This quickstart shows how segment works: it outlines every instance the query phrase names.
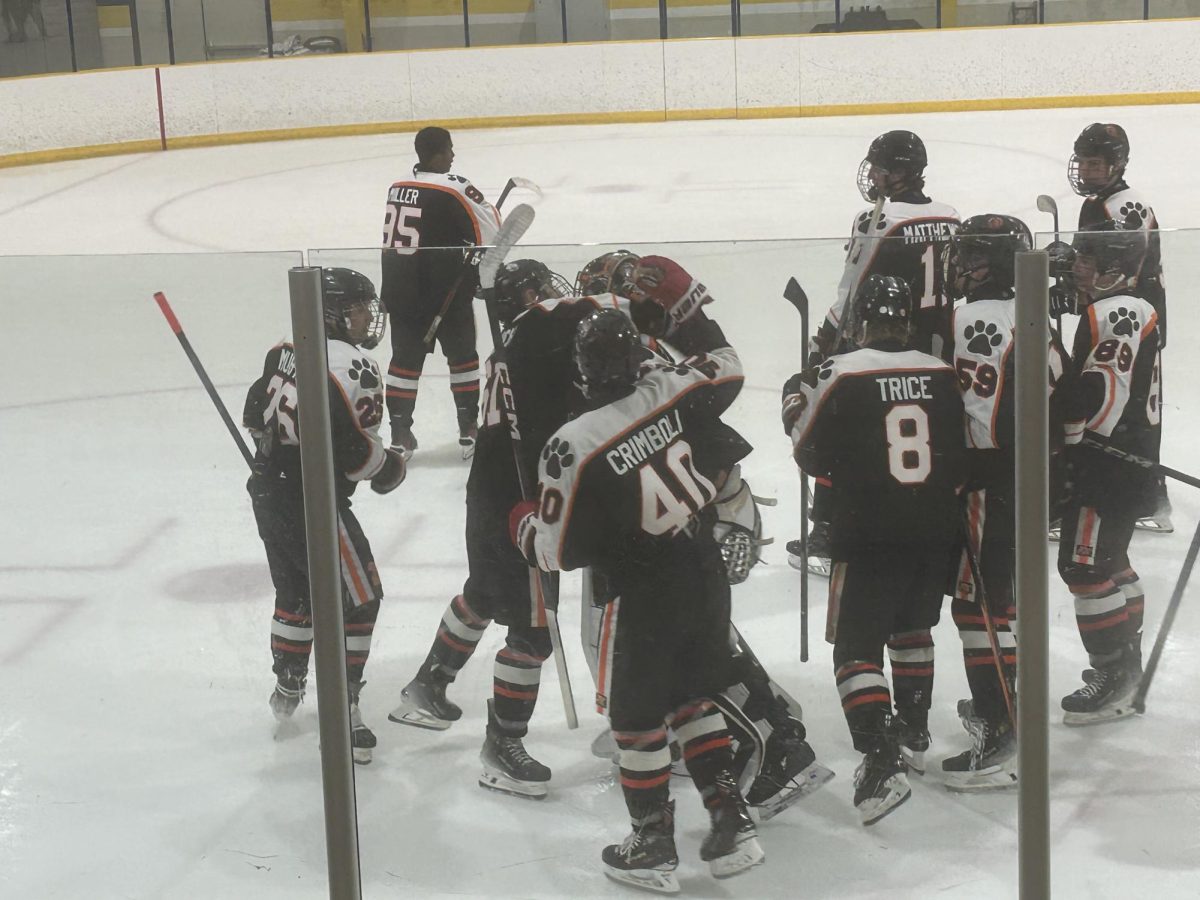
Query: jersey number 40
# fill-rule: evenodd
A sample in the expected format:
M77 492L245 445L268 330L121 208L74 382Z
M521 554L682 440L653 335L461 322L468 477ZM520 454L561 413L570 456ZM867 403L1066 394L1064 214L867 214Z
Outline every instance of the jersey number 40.
M641 529L652 535L672 535L687 527L691 517L716 496L716 486L695 468L692 458L692 449L687 441L681 440L670 445L662 458L656 454L638 468L641 508Z

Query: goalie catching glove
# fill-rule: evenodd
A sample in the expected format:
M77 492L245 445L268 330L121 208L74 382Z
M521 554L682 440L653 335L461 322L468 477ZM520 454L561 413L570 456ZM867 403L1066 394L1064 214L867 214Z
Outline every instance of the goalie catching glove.
M370 480L371 489L378 494L386 494L398 487L404 480L406 476L406 464L402 455L395 450L389 448L385 452L385 459L380 469Z
M649 299L662 308L666 318L665 335L669 336L686 321L697 313L703 305L710 303L713 299L704 286L673 260L660 256L645 256L638 260L631 277L633 288L631 292Z
M719 545L730 585L737 585L747 580L751 568L761 560L761 547L773 542L772 538L762 539L762 522L757 505L774 505L774 501L754 497L747 482L741 478L739 465L734 465L713 502L718 519L713 529L713 536Z

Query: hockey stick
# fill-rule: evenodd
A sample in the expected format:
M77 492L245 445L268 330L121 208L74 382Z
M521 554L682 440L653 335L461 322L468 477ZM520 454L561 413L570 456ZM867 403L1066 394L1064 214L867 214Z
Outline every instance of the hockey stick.
M846 298L840 312L835 335L830 352L836 354L844 338L855 298L852 291ZM867 238L874 240L885 240L881 237L870 238L878 228L886 198L881 194L875 201L868 224ZM867 251L865 245L859 253Z
M457 293L467 273L469 266L464 263L460 273L451 286L423 338L423 343L427 346L431 346L438 329ZM522 218L528 218L528 222L512 237L508 239L509 245L505 251L505 255L533 221L533 210L525 203L517 207L501 227L495 239L498 247L504 239L505 231L511 219L521 213ZM510 178L495 205L496 210L500 209L508 195L514 187L521 187L533 191L540 199L541 191L537 185L527 179L515 177ZM528 217L520 211L529 210ZM514 224L513 230L520 226ZM492 287L488 284L480 286Z
M1053 224L1054 238L1055 242L1060 241L1060 234L1058 208L1055 200L1049 195L1041 194L1036 199L1036 204L1039 211L1052 215ZM1060 333L1062 328L1061 321L1061 313L1055 316L1057 327Z
M801 538L804 566L801 581L801 641L800 656L801 662L807 662L809 657L808 634L808 574L807 569L808 547L808 499L807 482L805 476L801 472ZM784 289L784 298L795 307L801 318L802 356L808 352L809 330L809 302L806 294L796 279L791 277Z
M541 199L543 195L542 189L536 183L529 179L517 176L514 176L509 178L498 199L496 205L497 210L501 207L511 191L516 188L524 190L533 194L535 198Z
M1150 655L1132 701L1133 708L1139 713L1145 713L1145 699L1158 664L1192 570L1200 550L1200 525L1198 525L1190 545L1182 568L1163 618Z
M1107 445L1088 436L1084 436L1081 443L1119 459L1149 470L1157 474L1172 478L1193 487L1200 488L1200 479L1141 456L1131 454L1114 447Z
M253 469L254 462L253 456L247 447L229 413L197 356L163 292L156 292L153 297L192 365L204 388L234 440L247 464Z
M1006 709L1014 734L1017 734L1017 720L1009 683L996 628L989 606L978 556L972 541L970 522L966 506L961 509L961 521L964 531L964 546L972 576L976 589L977 597L1001 687Z

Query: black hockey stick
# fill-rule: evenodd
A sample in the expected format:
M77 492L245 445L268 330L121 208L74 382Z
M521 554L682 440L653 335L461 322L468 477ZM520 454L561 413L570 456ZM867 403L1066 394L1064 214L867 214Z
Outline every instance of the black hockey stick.
M964 546L976 591L977 599L981 612L1001 687L1006 709L1013 732L1017 734L1017 719L1009 682L1007 669L1005 665L994 620L991 614L977 553L972 540L970 523L967 509L964 505L961 510L961 522L964 532Z
M809 657L808 634L808 573L807 569L808 547L808 499L807 480L801 472L801 539L804 565L801 581L801 640L800 657L802 662L807 662ZM795 307L801 317L802 357L808 352L809 332L809 303L806 293L794 277L789 279L784 291L784 298Z
M1056 201L1049 195L1043 194L1036 197L1036 204L1039 211L1052 215L1054 238L1055 242L1060 241L1060 237L1059 216ZM1056 326L1061 335L1062 326L1061 323L1061 314L1055 314Z
M557 614L559 591L559 582L556 574L543 572L539 567L533 566L544 601L547 628L551 641L566 720L569 729L578 729L578 720ZM535 493L530 488L522 462L521 451L521 439L515 427L510 430L513 453L513 463L516 468L521 495L524 500L532 499ZM498 316L491 300L485 300L485 306L495 348L492 355L493 365L502 364L505 353ZM512 394L509 390L505 403L513 405ZM512 409L515 418L517 410Z
M234 440L247 464L253 469L253 456L243 440L229 413L189 341L163 292L155 292L154 298L192 365L204 388Z
M1141 456L1129 453L1103 443L1089 436L1085 436L1080 443L1119 459L1149 470L1157 474L1172 478L1193 487L1200 488L1200 479Z
M1132 701L1133 708L1139 713L1145 713L1145 699L1160 659L1182 597L1200 549L1200 524L1198 524L1186 556L1184 563L1167 607L1151 652Z

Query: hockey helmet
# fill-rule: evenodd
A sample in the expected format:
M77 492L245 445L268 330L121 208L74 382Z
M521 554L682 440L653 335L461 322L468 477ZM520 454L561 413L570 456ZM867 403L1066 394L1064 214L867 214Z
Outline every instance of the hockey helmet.
M580 376L582 392L590 399L605 402L623 394L637 379L641 363L649 354L642 344L638 332L630 319L619 310L606 309L595 312L581 321L577 327L573 344L573 358Z
M604 254L590 261L578 273L575 286L575 293L579 296L592 296L605 293L611 293L621 296L628 296L627 289L631 282L633 271L639 257L627 250L616 250Z
M1081 295L1081 302L1086 298L1094 300L1115 294L1132 292L1136 288L1147 248L1147 234L1140 229L1127 229L1121 221L1107 220L1087 230L1077 232L1072 242L1075 255L1073 262L1073 274Z
M948 243L943 256L945 290L952 299L1007 299L1013 296L1015 283L1015 253L1032 249L1032 235L1027 225L1018 218L999 214L985 214L970 217L963 222Z
M889 326L899 331L908 332L913 315L911 291L903 279L893 276L871 275L863 283L855 297L852 313L859 345L864 346L867 340L867 331L880 326Z
M879 197L879 190L871 176L872 168L884 174L886 183L885 194L890 196L906 188L924 186L922 174L927 164L927 153L924 143L914 132L902 130L893 130L874 138L858 170L857 183L863 198L873 203Z
M343 340L366 349L371 349L378 345L383 336L386 323L385 315L373 284L366 276L352 269L335 267L321 269L322 301L327 337Z
M564 296L570 293L570 286L563 277L552 271L542 262L530 258L506 262L496 275L494 286L494 300L496 312L503 323L509 323L530 305L525 293L531 289L537 293L534 301Z
M1075 193L1082 196L1089 196L1105 190L1121 178L1128 163L1130 147L1127 135L1122 127L1114 123L1093 123L1085 128L1076 139L1068 166L1068 180ZM1098 177L1084 178L1081 172L1084 159L1101 159L1108 167L1107 173Z

